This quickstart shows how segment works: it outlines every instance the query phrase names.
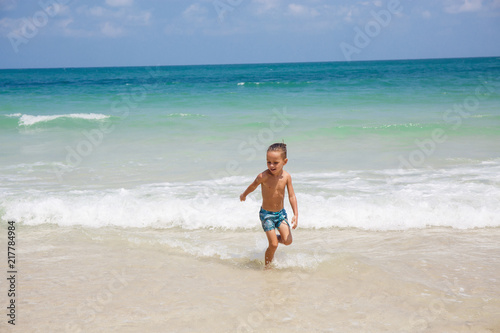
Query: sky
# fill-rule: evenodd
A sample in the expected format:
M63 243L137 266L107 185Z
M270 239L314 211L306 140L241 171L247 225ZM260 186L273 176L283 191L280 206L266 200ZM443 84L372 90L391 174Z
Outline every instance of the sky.
M178 65L374 60L471 57L500 56L500 0L294 0L103 0L0 0L0 68L33 68Z

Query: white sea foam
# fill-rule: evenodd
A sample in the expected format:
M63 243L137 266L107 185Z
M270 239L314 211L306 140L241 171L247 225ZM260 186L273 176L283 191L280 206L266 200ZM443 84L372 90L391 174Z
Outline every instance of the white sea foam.
M30 126L42 122L46 122L61 118L85 119L86 120L101 120L109 118L110 116L102 114L88 113L89 114L83 113L70 114L50 115L31 115L16 113L18 114L7 115L14 117L19 117L19 126Z
M390 170L372 171L349 171L324 174L294 174L294 185L298 199L300 212L299 227L308 229L340 227L373 230L400 230L438 226L466 229L500 226L500 166L496 162L492 164L479 164L473 168L464 167L442 170L410 170L399 173ZM227 230L260 229L258 213L260 205L260 195L257 191L249 196L245 202L239 202L239 195L251 181L252 177L228 177L220 180L144 185L130 189L84 190L61 192L23 192L1 199L0 204L3 219L13 219L29 225L52 223L65 226L74 225L97 227L109 226L143 228L169 228L176 227L189 230L206 229L223 229ZM286 206L290 219L293 214L285 199Z
M167 117L204 117L206 116L202 114L198 114L182 113L170 113L172 114L168 114Z

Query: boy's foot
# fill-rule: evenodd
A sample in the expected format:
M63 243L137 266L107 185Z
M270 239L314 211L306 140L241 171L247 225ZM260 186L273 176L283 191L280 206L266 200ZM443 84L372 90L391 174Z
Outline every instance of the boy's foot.
M264 265L264 270L270 270L274 268L275 267L273 263L271 262L268 263Z

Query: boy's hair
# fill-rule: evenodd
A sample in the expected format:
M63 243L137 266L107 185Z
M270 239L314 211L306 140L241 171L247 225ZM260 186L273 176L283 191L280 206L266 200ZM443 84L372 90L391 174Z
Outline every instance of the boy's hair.
M287 150L286 145L283 141L283 143L275 143L270 146L269 147L267 151L268 152L272 151L276 151L281 152L283 159L286 159L287 157Z

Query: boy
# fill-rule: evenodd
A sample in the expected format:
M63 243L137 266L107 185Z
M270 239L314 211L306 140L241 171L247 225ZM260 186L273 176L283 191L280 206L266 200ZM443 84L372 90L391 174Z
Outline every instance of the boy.
M247 195L254 191L261 184L263 202L259 214L263 228L269 241L269 245L265 254L265 265L267 269L273 258L279 242L289 246L292 242L292 237L290 227L284 207L285 186L288 190L289 201L293 211L292 226L294 230L297 226L298 222L298 213L297 202L289 173L283 170L284 165L288 162L286 148L286 144L282 143L275 143L270 146L267 151L267 165L268 169L258 175L252 184L240 196L240 201L245 201ZM276 235L275 229L279 230L280 235Z

